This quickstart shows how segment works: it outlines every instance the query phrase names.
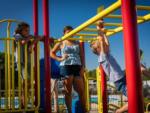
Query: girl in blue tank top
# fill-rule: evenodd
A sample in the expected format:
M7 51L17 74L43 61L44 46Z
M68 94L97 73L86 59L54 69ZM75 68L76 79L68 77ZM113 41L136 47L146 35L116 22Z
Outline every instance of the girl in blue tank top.
M61 50L62 57L65 53L66 54L69 56L65 59L66 60L61 61L60 66L69 65L81 65L80 52L79 44L77 42L73 42L74 44L75 45L68 46L68 45L64 43L64 46Z
M74 88L76 92L77 90L77 92L79 96L80 100L83 110L83 112L82 113L86 112L85 102L86 104L84 93L84 87L83 76L81 75L82 69L83 71L82 64L80 54L80 50L79 43L74 41L68 40L64 40L63 42L59 43L56 44L53 49L52 49L50 54L52 58L60 62L60 73L62 77L64 83L65 91L65 100L68 112L68 113L72 113L72 104L71 106L72 100L71 94L72 92L72 85ZM64 35L68 33L74 29L70 26L66 26L64 29ZM61 51L61 57L59 57L55 54L59 51Z

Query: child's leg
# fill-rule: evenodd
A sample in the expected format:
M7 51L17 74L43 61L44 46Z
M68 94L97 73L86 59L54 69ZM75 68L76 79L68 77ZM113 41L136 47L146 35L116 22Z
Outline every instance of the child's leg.
M83 77L79 76L75 76L77 77L74 77L74 79L73 83L74 81L73 85L76 92L78 93L81 104L83 109L84 113L87 112L86 107L86 102L84 90L85 86L84 87L84 82Z
M71 96L72 92L72 88L73 80L73 76L69 75L69 77L64 80L65 94L65 102L67 107L68 113L72 113L72 94Z
M126 82L126 78L124 76L123 78L119 80L114 83L117 90L118 91L122 92L123 95L127 96L127 91Z
M57 84L57 80L55 81L54 92L54 111L57 112L58 112L58 95Z
M58 112L58 95L57 84L57 80L55 79L51 79L51 98L54 99L54 111L57 112Z
M127 96L127 92L126 83L126 78L125 77L123 78L118 81L117 81L114 83L116 87L117 91L119 91L123 93L123 95ZM128 111L128 103L126 104L120 108L116 110L116 113L122 113Z
M122 113L128 111L128 104L126 104L120 108L116 110L116 113Z

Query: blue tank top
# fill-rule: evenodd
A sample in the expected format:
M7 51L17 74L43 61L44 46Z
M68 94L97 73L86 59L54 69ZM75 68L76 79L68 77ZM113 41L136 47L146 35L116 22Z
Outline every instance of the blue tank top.
M65 54L69 55L68 56L68 58L63 61L60 62L60 66L69 65L81 65L80 53L80 49L78 44L72 45L73 46L68 46L65 44L64 48L61 49L61 52L62 56Z

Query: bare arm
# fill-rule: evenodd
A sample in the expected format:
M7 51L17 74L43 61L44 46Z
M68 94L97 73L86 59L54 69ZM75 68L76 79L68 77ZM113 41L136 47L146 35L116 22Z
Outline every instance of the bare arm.
M79 44L80 50L80 56L82 67L84 65L83 56L82 51L83 53L82 49L83 50L82 46Z
M105 35L107 34L104 34L104 38L105 42L107 45L108 47L109 45L109 41L107 36Z
M101 28L102 29L99 29L100 34L104 39L105 43L106 43L108 47L109 45L109 41L107 35L106 37L106 33L105 30L106 32L105 28Z
M106 53L105 49L104 45L105 47L104 42L104 40L102 40L101 39L100 44L101 53Z
M83 52L85 51L82 51L83 49L81 45L79 44L80 49L80 53L81 65L80 75L83 77L84 77L85 67L85 62L83 56Z
M100 53L107 53L107 48L109 48L109 46L107 45L103 36L99 36L97 37L98 39L98 45L100 46L99 49Z
M35 36L34 40L32 41L31 46L34 45L39 41L44 41L44 37L42 36Z
M63 55L65 56L59 57L55 54L61 49L60 46L62 44L58 43L55 45L54 46L52 49L50 53L51 58L52 58L58 61L62 61L68 57L68 55L67 54Z
M26 44L32 39L33 39L33 36L29 35L28 37L23 39L22 41L21 39L21 45L25 45Z

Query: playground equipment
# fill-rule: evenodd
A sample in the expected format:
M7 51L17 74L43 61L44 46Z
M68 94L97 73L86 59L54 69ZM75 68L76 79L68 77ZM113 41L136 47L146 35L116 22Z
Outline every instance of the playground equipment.
M135 0L131 1L123 0L119 0L113 4L109 7L105 9L101 10L101 12L67 34L60 39L55 41L62 41L68 39L77 40L81 41L80 45L82 46L82 58L85 59L84 52L84 42L96 39L87 37L92 36L97 36L96 32L95 34L96 29L88 27L88 26L92 26L96 24L96 21L102 18L114 18L112 19L118 18L123 19L123 23L105 23L105 26L113 26L116 28L110 29L106 29L106 35L111 36L123 30L124 30L125 49L126 61L127 86L128 92L129 113L144 113L143 107L141 81L138 53L139 49L138 47L137 34L137 23L140 24L150 20L150 15L149 13L143 16L136 16ZM32 57L34 64L34 69L32 69L36 73L32 73L31 80L35 80L35 84L31 83L32 90L31 94L32 105L30 109L28 109L28 104L26 100L25 108L21 108L21 81L19 77L21 69L18 69L18 88L19 108L16 110L15 105L11 99L14 100L16 99L15 94L14 77L13 72L14 74L14 57L11 57L10 52L14 55L14 44L13 46L14 39L10 37L10 23L16 20L1 20L0 22L8 21L7 34L7 38L1 38L2 41L5 42L5 78L5 99L9 101L5 101L5 106L3 110L0 106L0 112L6 112L29 111L34 111L38 112L40 99L39 96L39 84L40 86L39 79L39 58L37 57L39 52L36 51L40 50L36 46L35 51ZM50 91L50 77L49 46L49 31L48 0L43 0L43 8L44 32L45 40L44 38L45 66L45 93L45 105L46 113L51 113L51 103L50 99L51 95L49 89ZM97 75L98 101L98 105L99 113L103 112L104 113L108 113L107 102L107 87L105 75L102 68L100 68L101 80ZM33 0L34 6L34 35L38 35L38 5L37 0ZM150 6L136 6L137 10L150 10ZM111 14L119 8L122 7L122 15ZM26 79L25 86L25 100L27 97L27 93L28 91L27 86L28 84ZM87 108L90 109L89 99L88 101L89 94L86 93L87 100ZM86 87L86 92L88 91L88 78L85 79ZM79 38L69 38L74 35L79 36ZM10 49L10 45L12 45L12 49ZM27 63L26 64L26 72L27 70ZM27 56L25 60L27 61ZM38 76L33 76L35 74ZM35 90L34 88L35 85ZM35 96L35 101L34 99Z
M27 45L25 45L25 72L25 81L24 85L22 84L21 75L21 65L22 65L20 61L20 43L15 43L15 39L14 38L10 36L10 30L11 26L9 26L13 23L18 23L18 21L14 20L2 20L0 23L1 24L7 23L7 37L3 38L0 38L1 47L2 46L4 46L4 52L3 54L4 56L2 60L3 60L5 65L3 66L3 70L4 70L0 77L1 81L0 94L1 103L0 108L0 112L12 112L29 111L33 111L38 112L38 110L40 103L40 84L39 79L40 81L39 74L39 62L38 64L39 59L39 55L38 53L37 56L37 69L38 71L36 75L37 81L35 80L34 71L31 71L30 76L28 76L28 70L35 70L34 69L34 63L35 65L34 58L34 54L32 53L30 57L31 59L30 69L29 69L28 60L27 49ZM18 64L15 65L15 44L17 45L18 49L17 48L18 54L17 52L18 60ZM24 104L24 108L22 108L22 94L24 91L24 98L25 102ZM37 94L37 98L36 96L37 101L37 105L33 102L35 102L35 94ZM34 82L36 81L37 83L37 89L35 92L35 86ZM39 46L37 50L39 54L39 48ZM19 68L17 69L16 70L16 65ZM28 89L28 86L30 86L30 89ZM27 80L30 79L30 81Z
M129 113L140 113L144 112L143 108L142 93L142 83L140 73L140 66L138 52L139 51L138 44L137 27L137 23L142 23L146 21L150 20L150 14L140 17L136 17L135 1L118 0L118 1L102 11L95 16L84 23L82 24L78 27L61 38L61 40L69 39L69 37L74 36L72 35L76 34L92 24L98 20L105 17L121 7L122 5L123 22L123 26L120 27L115 28L114 32L112 32L110 33L108 29L108 32L105 34L108 36L112 35L123 30L123 28L124 26L124 39L126 64L126 71L128 95ZM108 112L107 105L106 81L105 74L103 71L103 70L100 66L102 77L102 87L103 107L103 112L106 113ZM137 10L149 10L149 6L143 7L145 6L137 6ZM117 18L119 18L122 16L113 16L115 15L109 17ZM88 36L88 34L84 34L84 36ZM89 36L96 36L95 34L93 35L93 34Z

